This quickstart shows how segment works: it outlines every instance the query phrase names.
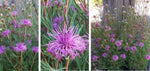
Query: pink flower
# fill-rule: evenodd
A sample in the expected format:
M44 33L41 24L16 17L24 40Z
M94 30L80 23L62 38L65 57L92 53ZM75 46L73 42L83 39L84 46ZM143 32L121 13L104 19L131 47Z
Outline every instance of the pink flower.
M24 19L22 20L21 21L21 22L23 25L31 27L32 25L31 21L29 20L31 19Z
M98 58L98 56L94 55L92 58L93 61L96 61Z
M146 55L146 59L149 60L150 60L150 55Z
M130 38L134 37L130 34L129 37Z
M105 50L109 50L110 46L109 48L109 45L106 45Z
M67 26L64 27L66 28L61 30L59 26L58 29L53 30L53 34L49 33L48 32L49 36L52 36L50 37L54 38L54 40L49 42L50 43L46 46L48 47L47 49L48 53L52 53L53 55L54 56L59 60L63 58L63 57L67 57L69 56L72 58L70 59L75 59L75 57L76 57L80 54L81 54L87 49L86 46L87 45L85 41L85 39L84 39L80 36L79 35L77 32L78 32L77 28L73 27L67 28Z
M24 43L20 42L22 43L17 43L15 48L14 48L16 52L23 52L27 50L26 44L25 46Z
M110 31L112 29L108 26L106 26L105 29L105 31Z
M10 30L8 29L2 32L2 36L5 37L9 35L10 34Z
M144 47L144 43L140 42L139 45L140 47Z
M116 46L118 46L118 47L122 45L122 42L120 41L116 41Z
M102 55L105 59L106 58L108 54L107 53L103 53Z
M131 48L129 47L126 47L124 48L126 52L127 51Z
M114 42L116 40L114 38L110 38L110 42Z
M132 46L131 49L131 51L135 52L137 50L136 46Z
M125 54L121 54L120 57L124 59L126 58L126 55Z
M115 61L117 61L119 59L117 55L113 55L112 59Z
M38 53L39 51L38 47L34 46L32 49L32 52Z
M5 46L0 46L0 54L3 54L5 51Z
M14 11L12 12L11 13L12 16L17 16L18 14L18 12L16 11Z

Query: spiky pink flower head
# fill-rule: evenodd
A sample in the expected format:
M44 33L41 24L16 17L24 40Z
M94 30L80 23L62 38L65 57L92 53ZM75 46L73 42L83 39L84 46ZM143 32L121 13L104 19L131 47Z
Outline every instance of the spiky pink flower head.
M121 54L120 57L124 59L126 58L126 55L125 54Z
M112 59L115 61L117 61L119 59L117 55L113 55Z
M0 2L0 7L1 9L2 5Z
M115 36L116 35L112 33L111 36L112 37L114 38Z
M15 48L14 48L16 52L23 52L27 50L27 49L26 45L22 42L21 43L17 43Z
M140 42L139 45L140 47L144 47L144 43Z
M68 29L66 25L64 29L60 29L60 27L54 30L53 29L53 34L49 33L47 34L50 36L55 39L55 40L48 42L50 43L46 46L48 47L47 49L48 53L52 53L53 55L54 56L59 60L63 58L63 57L67 57L70 56L71 58L72 59L73 59L77 56L82 53L86 50L86 44L84 39L82 38L84 37L79 36L78 32L77 34L78 30L78 29L74 27L69 27Z
M21 23L26 26L31 27L32 25L31 20L29 19L25 19L21 20Z
M55 4L58 5L59 4L58 0L55 0Z
M116 41L116 46L118 46L118 47L122 45L122 42L120 41Z
M146 55L145 58L146 56L146 60L150 60L150 55Z
M131 51L135 52L137 50L136 46L133 46L129 49L131 49Z
M108 26L106 26L105 29L105 31L110 31L112 29Z
M130 33L129 36L129 38L132 38L133 37Z
M0 54L3 54L5 51L5 46L0 46Z
M109 48L109 45L106 45L105 50L109 50L110 46Z
M9 46L9 48L11 51L15 49L11 46Z
M16 11L14 11L12 12L11 13L12 16L17 16L18 14L18 12Z
M96 61L98 58L98 56L94 55L92 58L93 61Z
M96 42L102 41L101 40L100 36L99 38L96 39Z
M127 51L131 48L126 46L126 47L124 48L126 52Z
M35 46L33 46L32 51L33 52L38 53L39 52L39 48Z
M8 29L4 31L3 30L2 35L3 37L7 37L10 33L10 30Z
M114 38L110 38L110 42L114 42L116 40Z
M106 58L108 54L107 53L103 53L102 55L105 59Z

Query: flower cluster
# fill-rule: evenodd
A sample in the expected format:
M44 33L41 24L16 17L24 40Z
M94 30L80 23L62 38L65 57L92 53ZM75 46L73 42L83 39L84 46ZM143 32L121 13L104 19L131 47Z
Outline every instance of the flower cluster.
M127 65L131 67L127 67L128 68L130 69L135 68L136 70L136 66L139 66L138 70L139 69L144 69L147 64L147 60L150 60L150 55L148 55L149 51L148 49L149 47L149 38L150 28L149 28L146 20L148 19L142 17L138 18L136 17L140 16L138 14L134 14L129 11L128 12L130 13L124 12L123 19L119 20L118 20L116 16L108 11L104 17L101 22L96 21L95 23L92 23L92 30L91 28L92 36L92 55L100 57L98 59L95 57L93 57L93 65L95 65L98 60L101 63L99 67L103 67L99 69L119 69L126 68ZM126 66L123 66L127 63L128 63ZM144 67L140 67L141 64ZM111 64L111 65L107 65L107 64ZM113 67L115 66L117 66L118 67ZM136 18L136 19L134 18L135 16ZM139 62L139 64L136 63ZM133 7L132 10L134 9ZM129 62L128 60L129 58ZM113 66L111 67L109 66ZM129 19L130 18L132 19ZM142 60L144 61L141 61Z

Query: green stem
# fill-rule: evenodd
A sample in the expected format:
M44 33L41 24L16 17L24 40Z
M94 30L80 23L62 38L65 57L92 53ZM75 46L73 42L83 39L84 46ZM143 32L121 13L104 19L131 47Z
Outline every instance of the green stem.
M31 71L32 71L32 68L34 64L35 58L37 54L35 53L32 63L30 70Z
M10 60L6 52L5 53L7 59L15 70L17 70L14 66L12 62Z

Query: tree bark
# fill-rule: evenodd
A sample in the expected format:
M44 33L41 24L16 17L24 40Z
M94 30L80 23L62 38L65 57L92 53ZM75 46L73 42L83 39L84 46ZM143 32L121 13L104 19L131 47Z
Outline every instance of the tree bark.
M125 8L125 9L129 7L130 6L134 7L135 3L135 0L103 0L103 4L104 8L103 10L103 14L104 16L107 12L108 11L110 11L111 14L115 14L114 10L116 7L117 11L117 18L118 20L122 20L122 13L123 11L122 6L126 7ZM107 10L106 5L108 5L108 10Z

